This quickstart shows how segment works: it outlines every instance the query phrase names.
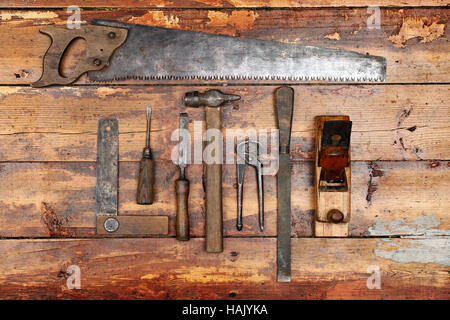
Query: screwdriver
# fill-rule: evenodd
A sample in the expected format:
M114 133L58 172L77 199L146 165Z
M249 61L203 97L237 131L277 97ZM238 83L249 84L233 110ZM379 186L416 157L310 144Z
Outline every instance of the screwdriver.
M154 199L154 192L153 188L154 182L154 166L152 154L150 147L150 126L151 114L152 110L150 105L147 105L147 117L146 140L146 146L143 150L143 155L140 161L139 176L137 192L137 204L152 204Z
M185 113L180 113L180 127L179 134L180 136L178 158L178 165L180 169L180 177L176 181L176 200L177 204L176 227L176 239L180 241L186 241L190 239L189 232L188 200L189 192L189 181L185 177L185 171L188 161L188 149L189 145L187 132L188 128L188 115Z

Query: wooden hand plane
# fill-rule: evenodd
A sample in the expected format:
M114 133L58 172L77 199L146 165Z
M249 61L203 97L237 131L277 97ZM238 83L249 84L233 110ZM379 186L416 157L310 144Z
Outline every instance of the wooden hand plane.
M351 196L350 139L352 123L348 116L320 116L316 118L316 149L315 172L315 201L316 205L315 218L315 236L320 237L344 237L348 236L348 226L351 214Z

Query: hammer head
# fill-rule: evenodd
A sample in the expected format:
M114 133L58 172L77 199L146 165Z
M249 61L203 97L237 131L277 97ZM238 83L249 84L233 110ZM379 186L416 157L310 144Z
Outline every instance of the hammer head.
M193 107L205 106L210 107L218 107L228 102L240 100L240 95L229 94L225 94L218 90L208 90L207 92L201 93L197 91L188 92L185 95L184 101L186 106Z

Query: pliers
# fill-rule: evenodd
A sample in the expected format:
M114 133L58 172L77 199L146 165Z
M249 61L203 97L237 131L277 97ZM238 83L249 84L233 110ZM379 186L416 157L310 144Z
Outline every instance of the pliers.
M237 169L238 191L238 203L237 230L241 231L243 226L242 215L243 191L244 173L246 165L250 165L256 168L257 174L258 197L259 203L259 222L260 230L264 231L264 209L263 186L262 164L259 160L259 152L260 142L247 139L237 144L237 154L238 158Z

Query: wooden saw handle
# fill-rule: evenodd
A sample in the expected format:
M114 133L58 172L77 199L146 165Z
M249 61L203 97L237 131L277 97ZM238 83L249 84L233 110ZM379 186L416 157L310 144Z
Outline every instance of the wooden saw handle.
M110 57L115 50L124 43L128 34L128 29L92 25L88 25L77 29L68 29L50 26L40 29L40 32L49 36L52 40L51 44L44 56L43 61L43 68L41 78L37 81L32 83L32 87L43 87L55 84L62 85L70 84L75 81L83 74L89 71L95 71L103 69L108 63ZM75 69L69 76L65 77L60 74L59 68L66 51L73 41L79 38L86 40L86 53L84 57L80 59Z

